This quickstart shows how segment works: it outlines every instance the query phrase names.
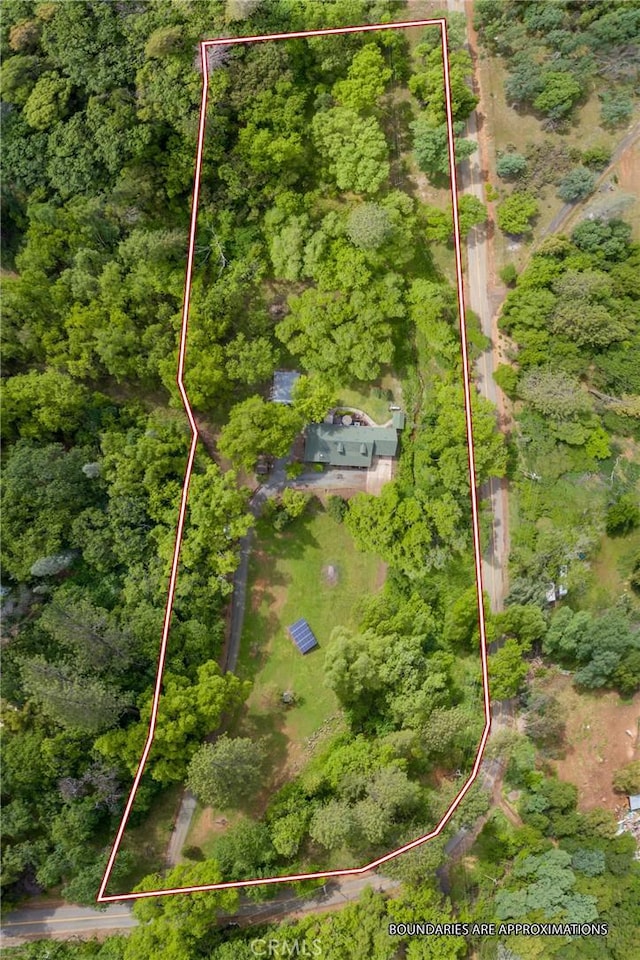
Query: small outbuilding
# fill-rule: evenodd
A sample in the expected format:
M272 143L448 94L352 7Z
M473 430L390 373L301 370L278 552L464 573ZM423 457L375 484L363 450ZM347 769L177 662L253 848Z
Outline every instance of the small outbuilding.
M640 811L640 794L635 795L628 795L629 807L631 812Z
M291 405L293 401L292 391L295 384L301 375L298 371L282 370L276 370L274 374L272 390L271 391L271 400L276 403Z
M318 646L318 642L306 619L302 618L287 628L291 638L298 648L301 653L305 654L314 648Z

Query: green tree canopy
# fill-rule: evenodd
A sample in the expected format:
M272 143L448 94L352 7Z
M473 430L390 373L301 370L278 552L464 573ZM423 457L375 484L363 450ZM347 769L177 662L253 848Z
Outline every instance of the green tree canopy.
M388 147L381 127L374 117L361 117L354 110L347 107L337 107L328 111L316 113L312 122L314 140L323 157L327 157L327 169L339 189L370 195L375 195L389 175Z
M292 393L294 407L299 413L305 423L321 423L329 411L335 404L337 397L337 389L328 377L317 374L303 375L295 382Z
M219 443L220 451L236 464L249 470L254 469L259 454L271 454L277 457L282 457L288 452L295 437L303 424L297 411L285 405L267 402L257 395L235 405L232 409L227 423L222 430Z
M356 52L350 65L346 79L338 81L332 89L332 95L341 106L357 111L362 111L372 108L383 94L386 86L392 75L392 71L386 64L383 56L378 46L374 43L369 43L360 50Z
M536 199L531 193L524 191L516 191L499 204L497 212L498 225L504 232L515 235L523 234L529 232L531 228L531 222L537 215L539 207Z
M413 146L418 166L432 178L447 176L449 171L448 133L446 124L435 124L427 114L422 114L410 125L413 132ZM460 163L471 155L475 150L477 145L471 140L463 139L464 127L463 122L456 122L454 127L456 164Z
M216 661L207 661L197 668L197 681L191 682L186 676L172 674L166 671L163 678L164 686L149 764L150 775L163 784L179 781L185 777L189 760L197 748L197 742L217 729L224 713L238 706L248 695L250 685L231 674L221 675ZM148 730L151 711L151 697L147 692L141 699L140 722L132 724L124 730L113 731L99 738L95 745L98 752L118 765L124 764L132 773L136 770Z
M249 802L259 786L261 778L261 765L264 758L264 750L258 742L245 738L230 738L225 733L214 743L204 743L192 756L187 773L187 783L189 788L203 804L221 807L235 806Z

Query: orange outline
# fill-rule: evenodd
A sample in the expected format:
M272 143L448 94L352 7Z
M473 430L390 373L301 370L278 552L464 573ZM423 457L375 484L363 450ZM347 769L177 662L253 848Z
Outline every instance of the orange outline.
M203 77L185 285L178 363L177 383L192 434L181 499L153 701L148 735L131 790L111 851L97 897L97 902L104 903L186 893L363 874L398 856L423 844L439 835L477 778L491 724L491 718L483 595L482 568L472 424L471 398L457 187L446 19L440 18L256 36L223 38L200 42L200 53ZM451 191L455 247L458 304L459 310L465 412L473 535L485 724L470 776L437 825L431 832L359 868L225 882L113 895L105 894L154 737L173 605L190 482L198 439L198 429L184 384L186 345L206 116L208 81L207 48L243 43L397 29L438 24L441 29Z

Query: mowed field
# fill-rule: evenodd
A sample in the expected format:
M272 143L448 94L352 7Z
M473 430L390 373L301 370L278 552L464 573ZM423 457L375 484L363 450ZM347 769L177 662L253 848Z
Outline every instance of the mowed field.
M258 525L250 562L248 597L237 675L253 682L253 689L241 713L231 727L230 734L260 740L266 751L263 786L256 797L249 798L241 811L198 806L185 846L197 846L207 857L214 854L216 838L247 815L259 818L276 790L301 770L317 742L341 731L344 723L337 699L324 683L325 663L330 636L335 626L357 627L362 600L382 588L386 567L375 556L358 553L347 529L332 519L314 500L305 515L278 534L264 519ZM307 619L320 645L303 657L287 634L287 627L301 617ZM294 706L282 703L282 692L291 690L297 698Z
M242 678L251 680L254 684L236 733L265 739L269 753L268 764L274 772L287 770L290 775L304 762L308 738L339 718L339 706L334 694L324 683L325 661L331 633L336 626L356 627L363 599L381 588L384 578L384 567L376 557L358 552L346 527L336 522L314 503L307 514L278 534L264 523L259 526L251 560L247 608L237 673ZM287 627L301 617L307 619L320 645L303 657L287 634ZM297 699L294 706L285 706L281 699L283 691L292 691Z

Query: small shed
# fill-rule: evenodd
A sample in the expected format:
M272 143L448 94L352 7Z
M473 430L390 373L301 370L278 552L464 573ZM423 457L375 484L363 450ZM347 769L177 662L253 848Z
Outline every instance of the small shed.
M401 409L397 411L393 412L392 421L392 426L397 430L404 430L405 424L406 419L405 414Z
M291 638L298 648L301 653L305 654L314 648L318 646L318 642L309 625L306 619L302 618L287 628Z
M292 392L295 384L301 375L298 371L282 370L276 370L274 374L273 384L271 392L271 400L276 403L285 404L289 404L293 403Z
M635 811L640 811L640 794L635 795L629 795L628 798L630 811L634 812Z

